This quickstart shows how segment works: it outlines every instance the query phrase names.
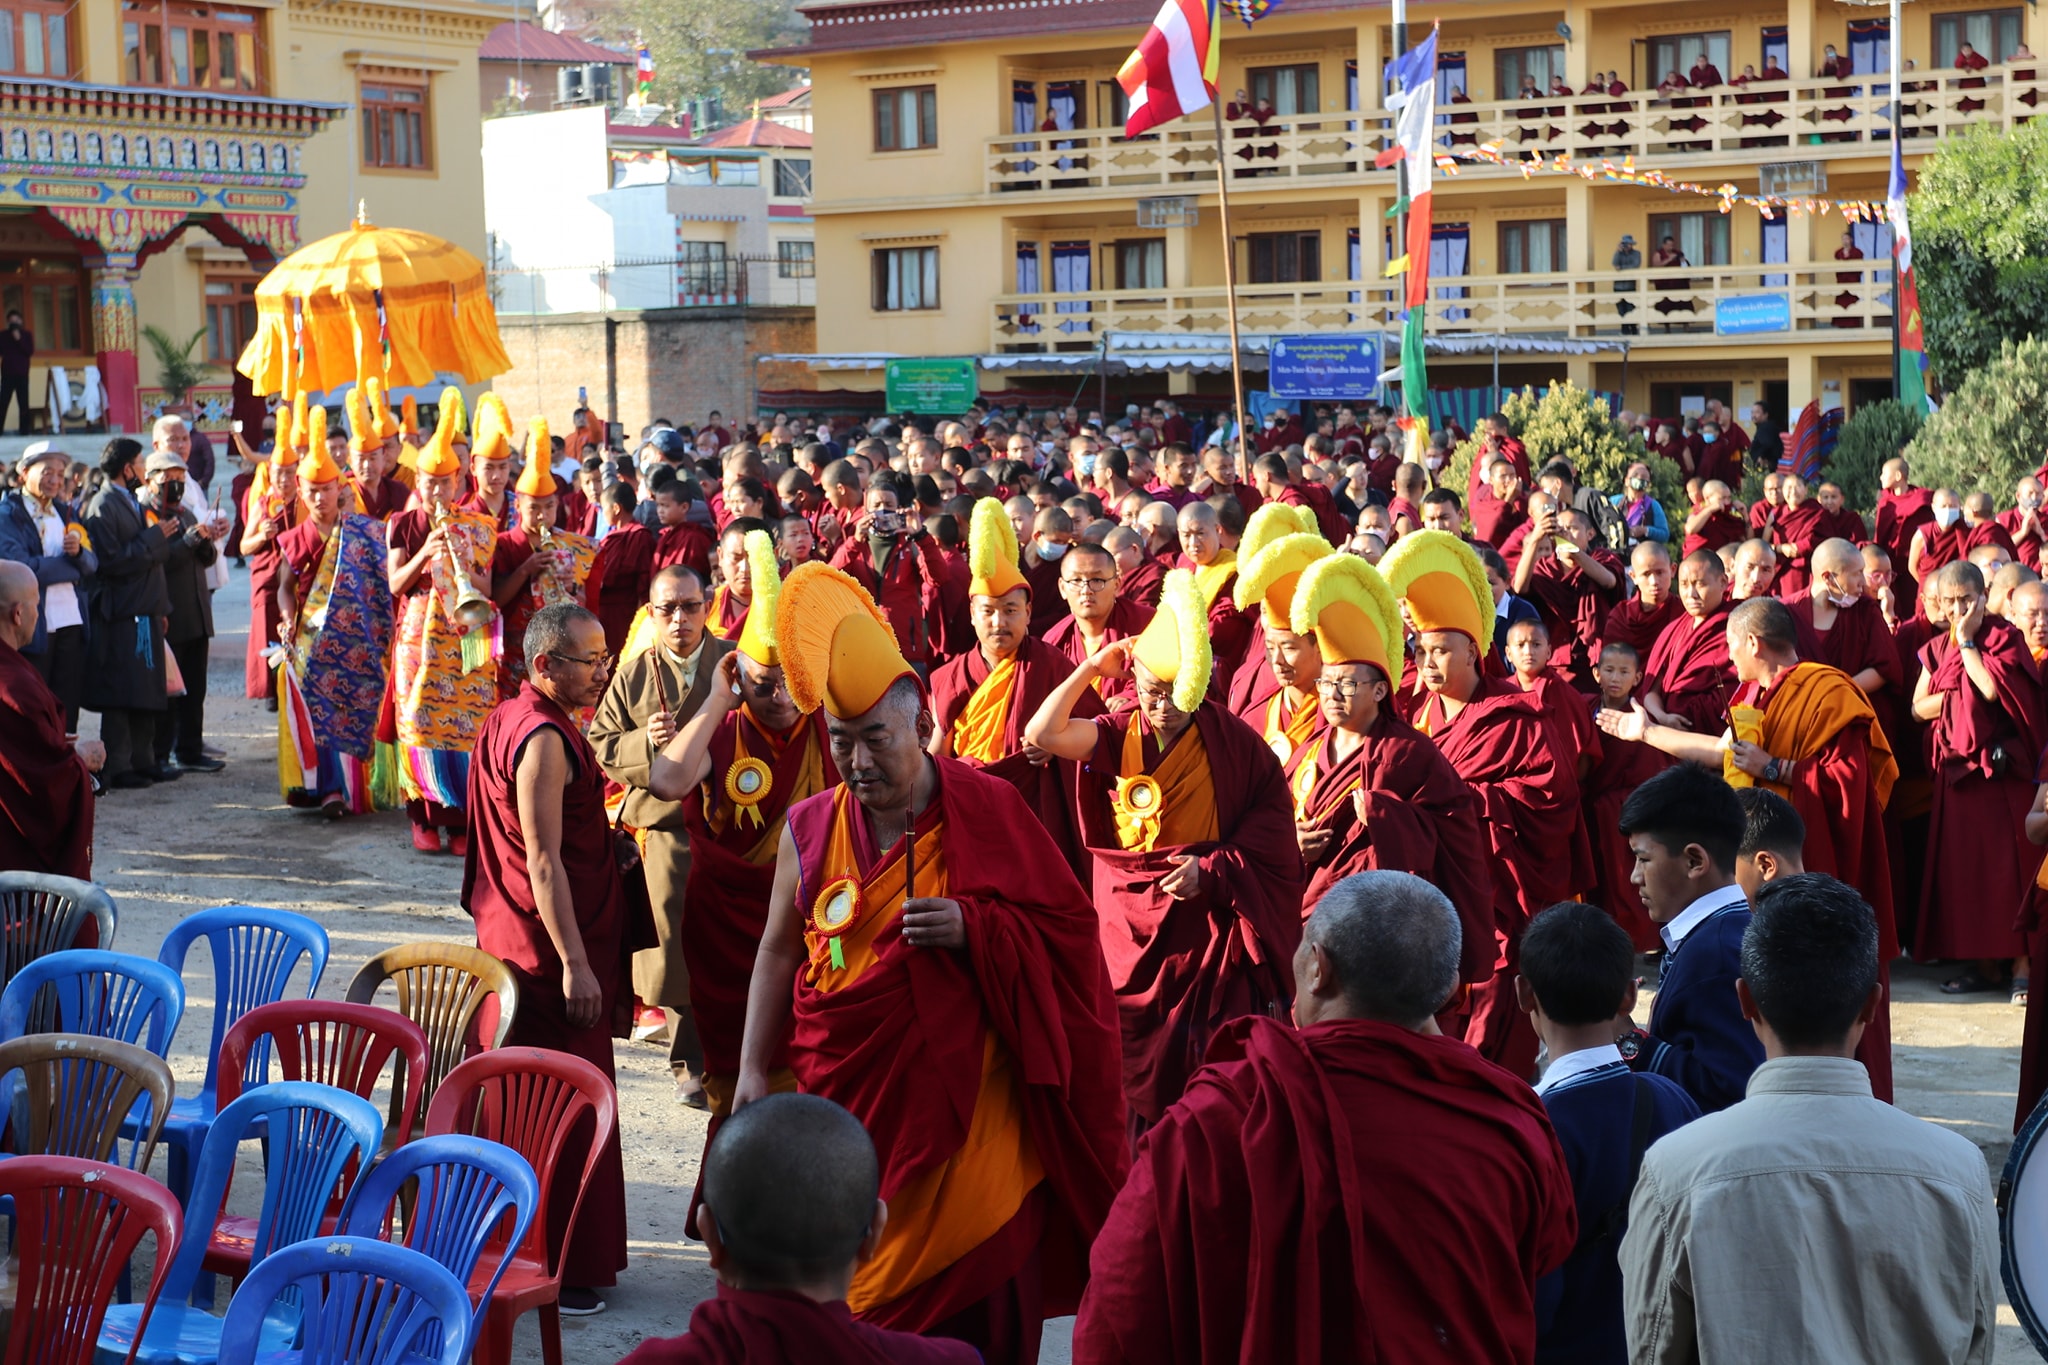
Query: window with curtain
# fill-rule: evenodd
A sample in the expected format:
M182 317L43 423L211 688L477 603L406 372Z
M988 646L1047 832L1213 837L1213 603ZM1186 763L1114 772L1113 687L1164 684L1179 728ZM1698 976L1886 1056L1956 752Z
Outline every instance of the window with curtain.
M1039 117L1037 111L1037 87L1034 81L1012 80L1012 132L1020 135L1038 132Z
M1726 31L1717 32L1660 36L1649 39L1649 71L1645 84L1654 86L1674 70L1688 77L1697 58L1703 54L1725 79L1737 73L1731 66L1731 34Z
M1247 73L1250 95L1254 101L1262 98L1270 101L1275 112L1282 115L1311 114L1319 112L1319 65L1310 63L1250 69Z
M722 242L681 242L677 247L679 292L692 295L721 294L729 291L729 262L726 244Z
M1252 284L1318 282L1322 276L1320 261L1320 234L1315 232L1289 232L1285 233L1253 233L1248 236L1249 276Z
M1759 71L1767 69L1773 61L1789 74L1789 43L1788 30L1784 27L1766 27L1760 30L1761 47Z
M873 91L874 143L876 151L912 150L937 146L936 86L918 86Z
M19 311L37 339L39 354L85 354L90 337L88 276L79 257L9 257L0 257L0 311Z
M69 76L74 73L69 51L71 6L27 0L16 0L0 10L0 72L25 75Z
M1015 249L1014 280L1014 291L1021 295L1037 294L1042 288L1042 267L1039 243L1033 242L1018 242ZM1019 305L1017 312L1018 330L1027 333L1035 333L1039 330L1035 317L1037 310L1036 305Z
M364 80L358 89L362 123L361 154L365 168L420 170L432 169L428 92L424 84Z
M1860 74L1888 72L1890 59L1889 20L1883 19L1871 20L1852 20L1846 27L1853 73ZM1881 86L1873 93L1885 93Z
M207 360L216 365L233 365L256 330L257 315L254 291L259 277L257 276L207 277L203 283L207 338Z
M1521 92L1524 76L1532 79L1539 90L1547 91L1553 76L1562 75L1564 70L1564 47L1560 45L1500 50L1496 52L1497 99L1513 99Z
M1651 264L1651 256L1666 236L1674 237L1687 262L1694 266L1721 266L1729 264L1729 219L1721 214L1709 212L1653 216L1650 221L1650 249L1645 252L1645 265Z
M1056 242L1052 243L1051 254L1053 279L1052 288L1054 293L1085 293L1093 289L1092 274L1093 249L1089 242L1081 241ZM1059 313L1087 313L1091 307L1085 299L1055 302L1055 311ZM1084 321L1067 321L1059 324L1059 330L1069 333L1089 331L1089 324Z
M1503 223L1499 225L1499 258L1501 274L1556 273L1566 267L1566 221L1561 219Z
M2014 8L2003 10L1933 15L1935 56L1934 66L1945 68L1953 67L1962 43L1967 42L1979 53L1993 63L2003 63L2022 42L2022 9Z
M938 248L934 246L878 249L872 252L872 308L876 311L904 311L934 309L939 305Z
M777 261L778 277L788 279L806 279L815 277L815 243L810 241L781 240L777 244Z
M808 198L811 194L811 160L807 158L778 158L774 164L774 192L777 197Z
M1144 289L1163 289L1165 285L1165 243L1162 238L1118 241L1114 247L1118 288L1123 290Z
M1057 128L1062 131L1086 126L1086 81L1050 82L1047 87L1047 109Z
M1781 216L1761 223L1762 260L1767 264L1785 264L1788 260L1788 246L1789 236L1787 222ZM1762 277L1766 287L1784 287L1788 282L1789 276L1781 272L1771 272Z
M1433 280L1463 277L1469 273L1470 231L1469 223L1433 224L1430 236L1430 275ZM1450 286L1432 290L1437 299L1459 299L1467 297L1468 290L1463 286ZM1469 311L1461 308L1444 308L1441 313L1445 321L1463 321L1470 317Z
M125 69L129 84L259 94L264 90L258 50L261 33L260 12L236 7L163 0L125 0L122 9L122 36ZM41 54L26 49L33 33L23 30L24 46L16 52L25 62L48 59L49 39L61 37L61 20L57 31L44 24Z

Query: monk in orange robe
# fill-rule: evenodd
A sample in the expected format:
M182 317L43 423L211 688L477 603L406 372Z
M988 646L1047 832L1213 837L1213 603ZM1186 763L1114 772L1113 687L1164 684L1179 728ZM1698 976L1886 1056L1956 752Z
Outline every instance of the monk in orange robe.
M1880 962L1887 965L1899 954L1882 814L1898 775L1897 763L1865 693L1841 670L1799 659L1797 628L1790 609L1774 598L1756 598L1738 605L1726 619L1727 648L1739 680L1725 733L1699 733L1653 723L1639 702L1628 713L1604 709L1596 718L1603 732L1624 740L1643 741L1681 761L1721 764L1731 786L1762 785L1790 801L1806 824L1805 868L1856 886L1875 912L1880 934ZM1878 1097L1891 1100L1889 1013L1885 1004L1857 1047Z
M1403 537L1379 566L1417 631L1417 674L1425 692L1413 724L1432 738L1478 797L1494 863L1495 957L1493 974L1447 1015L1464 1017L1463 1036L1484 1055L1521 1077L1534 1070L1536 1035L1513 995L1521 930L1535 913L1571 895L1569 847L1581 818L1568 761L1558 755L1539 701L1510 682L1484 675L1480 661L1491 652L1496 616L1485 568L1469 545L1446 532L1426 531Z
M968 603L977 646L935 670L930 681L935 727L930 743L932 753L981 767L1017 787L1080 878L1089 868L1076 840L1064 786L1069 777L1051 755L1024 740L1023 728L1042 702L1073 669L1066 655L1028 632L1034 591L1019 568L1015 530L1001 503L991 498L977 502L970 533Z
M729 1112L740 1065L749 978L766 927L773 877L789 807L838 783L821 713L799 714L786 686L773 632L774 604L781 586L773 541L765 531L743 531L753 599L735 649L719 658L704 704L650 764L648 788L657 799L681 801L690 854L678 935L691 983L689 1006L702 1048L705 1093L715 1124ZM770 1085L778 1091L795 1087L784 1038L769 1053Z
M1078 765L1076 804L1081 839L1094 860L1094 890L1104 954L1122 1017L1125 1092L1135 1127L1149 1126L1178 1098L1216 1032L1237 1016L1280 1014L1289 1000L1288 960L1299 938L1303 874L1283 772L1271 749L1212 697L1207 611L1192 574L1176 569L1163 589L1160 613L1135 641L1111 643L1085 663L1049 697L1027 727L1026 740ZM1073 714L1099 675L1133 675L1137 706L1090 720Z
M773 1055L785 1036L799 1087L849 1108L875 1140L889 1216L873 1255L856 1273L846 1299L855 1316L876 1326L965 1339L996 1365L1036 1361L1043 1318L1073 1312L1086 1275L1086 1254L1127 1165L1112 998L1089 899L1013 786L967 765L927 753L934 722L887 618L850 576L812 562L785 579L776 607L776 644L792 699L804 713L824 707L831 754L845 781L790 808L750 992L734 1110L770 1092Z

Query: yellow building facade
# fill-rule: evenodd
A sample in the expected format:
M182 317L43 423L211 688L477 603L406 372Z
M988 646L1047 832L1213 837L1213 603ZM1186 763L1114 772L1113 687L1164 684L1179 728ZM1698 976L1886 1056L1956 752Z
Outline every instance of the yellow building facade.
M29 397L36 424L46 422L52 368L65 372L76 421L87 368L99 377L108 427L136 431L160 404L155 360L140 342L140 328L153 324L181 341L205 329L197 354L214 365L214 380L194 394L203 426L225 429L232 403L232 363L254 325L253 287L270 264L302 243L344 229L361 200L374 221L424 230L484 255L477 48L505 11L446 0L400 6L344 0L200 4L187 0L20 0L0 15L0 308L21 311L38 344Z
M1213 127L1207 111L1128 141L1116 72L1154 15L1155 0L828 0L806 6L811 43L770 58L808 66L813 85L820 387L880 388L882 356L981 356L984 392L1084 370L1102 355L1153 355L1127 395L1226 392L1213 344L1226 327ZM1841 407L1890 393L1889 229L1832 214L1776 214L1637 184L1464 162L1434 182L1430 335L1464 354L1431 354L1431 388L1465 392L1490 409L1494 387L1568 376L1640 410L1673 416L1707 398L1768 404L1782 421L1812 400ZM1442 153L1492 146L1510 160L1627 165L1718 189L1883 202L1890 170L1886 11L1819 0L1712 0L1690 5L1525 1L1410 7L1411 41L1439 23L1438 135ZM1219 86L1225 102L1267 103L1267 120L1232 120L1226 135L1240 327L1254 337L1302 332L1378 332L1399 332L1397 282L1385 279L1396 183L1373 159L1392 134L1379 75L1395 52L1387 7L1291 0L1248 30L1226 11ZM1982 123L2009 127L2033 114L2044 83L2027 47L2039 22L2032 7L1934 0L1904 8L1904 150L1909 171L1945 137ZM1715 67L1720 83L1658 91L1672 70L1705 75ZM1668 236L1684 262L1653 256ZM1626 234L1642 262L1615 259Z

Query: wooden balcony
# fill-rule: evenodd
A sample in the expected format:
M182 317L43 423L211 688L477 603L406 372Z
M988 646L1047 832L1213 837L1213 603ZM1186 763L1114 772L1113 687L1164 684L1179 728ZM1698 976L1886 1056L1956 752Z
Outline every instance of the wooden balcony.
M1888 340L1891 335L1889 263L1828 261L1779 265L1457 277L1432 287L1428 323L1430 333L1514 334L1560 339L1613 341L1654 348ZM1228 330L1221 286L1180 289L1002 295L991 303L991 350L998 352L1094 350L1108 331L1210 337ZM1400 329L1398 280L1241 286L1238 327L1250 333L1396 332Z
M1496 142L1509 157L1532 160L1568 156L1579 163L1629 159L1669 171L1705 167L1889 154L1889 85L1804 79L1686 92L1668 100L1651 92L1530 102L1519 100L1438 106L1439 143L1445 152ZM993 196L1074 198L1105 194L1195 194L1215 182L1215 147L1210 125L1201 117L1170 130L1130 140L1105 127L987 139L985 192ZM1380 110L1228 125L1232 163L1247 190L1281 188L1294 179L1312 180L1318 189L1375 175L1391 189L1393 172L1374 170L1374 156L1391 139L1391 116ZM2022 70L1910 72L1903 86L1905 148L1912 152L1930 150L1937 140L1986 123L2006 129L2029 119L2048 97L2044 68ZM1516 175L1514 168L1464 162L1461 175Z

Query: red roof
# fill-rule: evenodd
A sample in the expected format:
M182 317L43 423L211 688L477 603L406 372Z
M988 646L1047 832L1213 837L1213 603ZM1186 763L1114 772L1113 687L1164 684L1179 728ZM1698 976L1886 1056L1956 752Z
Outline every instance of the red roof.
M703 147L748 148L773 147L808 149L812 147L812 134L763 119L753 118L709 134L694 144Z
M480 60L519 61L552 64L596 64L635 65L636 58L566 34L551 32L536 25L517 21L508 21L498 25L485 39L479 51Z
M811 94L811 86L807 84L797 86L787 91L758 100L758 107L763 109L784 108L797 103Z

